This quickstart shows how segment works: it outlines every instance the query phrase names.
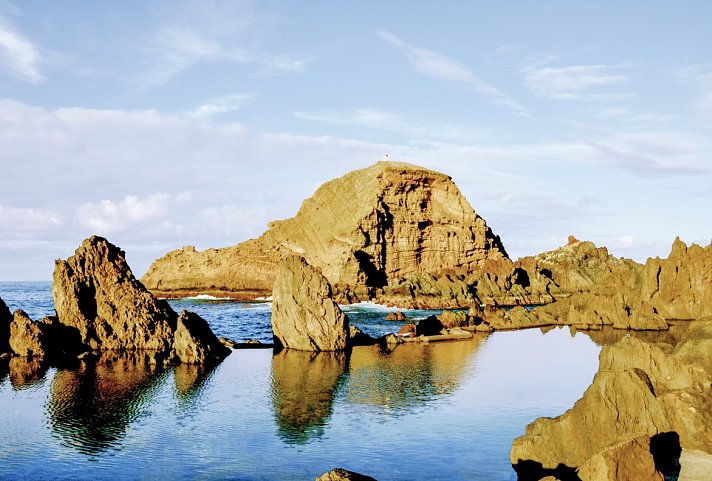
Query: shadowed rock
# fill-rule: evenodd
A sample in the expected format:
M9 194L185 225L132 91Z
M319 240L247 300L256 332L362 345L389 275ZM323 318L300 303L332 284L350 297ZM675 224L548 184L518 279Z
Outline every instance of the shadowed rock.
M340 351L346 349L349 336L349 320L332 298L331 286L319 270L309 265L301 256L289 256L280 263L273 291L272 316L272 328L275 339L285 348L309 351Z
M374 478L340 468L336 468L331 471L325 473L317 478L316 477L316 481L376 481Z
M181 363L190 364L199 364L216 362L221 360L231 353L230 348L226 347L214 334L204 319L194 313L184 310L178 318L174 341L174 346L175 354Z
M10 352L9 340L10 334L10 326L12 319L12 315L10 311L2 299L0 297L0 354L6 353Z

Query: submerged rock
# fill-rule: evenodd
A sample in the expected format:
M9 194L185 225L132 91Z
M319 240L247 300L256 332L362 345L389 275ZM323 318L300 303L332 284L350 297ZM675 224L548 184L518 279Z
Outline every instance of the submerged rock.
M316 481L376 481L375 479L369 476L364 475L353 472L340 468L336 468L331 471L325 473L317 478L316 477Z
M346 349L349 338L349 320L332 298L331 286L321 272L307 263L301 256L289 256L279 264L277 276L273 291L272 316L272 328L275 339L279 341L283 347L307 351L340 351Z

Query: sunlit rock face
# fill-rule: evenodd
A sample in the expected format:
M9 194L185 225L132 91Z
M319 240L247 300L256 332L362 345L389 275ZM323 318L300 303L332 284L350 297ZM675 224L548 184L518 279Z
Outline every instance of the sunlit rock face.
M305 200L294 218L270 223L269 229L259 238L231 247L198 252L190 247L168 253L153 264L142 280L150 290L163 293L224 291L238 294L256 291L268 292L272 287L277 261L289 254L298 254L320 269L337 291L348 291L349 295L368 295L368 288L379 288L414 274L430 274L437 277L454 273L467 273L483 268L486 262L508 258L499 239L475 211L447 175L405 163L379 162L370 167L352 172L322 185L311 197Z
M331 286L321 272L307 263L301 256L290 256L280 262L273 292L272 315L272 327L275 339L284 348L308 351L341 351L346 349L350 334L348 318L332 298Z

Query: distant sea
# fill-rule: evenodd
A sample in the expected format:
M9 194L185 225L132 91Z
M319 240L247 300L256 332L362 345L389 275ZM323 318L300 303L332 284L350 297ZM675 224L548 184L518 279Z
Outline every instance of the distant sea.
M384 480L516 480L508 458L512 442L535 417L560 415L581 396L597 369L600 346L585 334L571 334L567 328L498 333L468 341L401 346L390 352L373 347L355 348L351 354L284 352L277 354L265 349L235 351L218 366L207 370L186 366L154 371L129 356L118 356L110 362L49 369L16 359L0 365L0 479L167 479L308 480L339 466ZM192 309L208 320L215 333L239 341L250 339L271 342L270 302L244 303L200 298L169 301L175 310ZM34 319L53 314L50 282L0 282L0 295L12 310L22 308ZM344 306L354 324L374 336L398 329L401 324L384 320L389 309L371 304ZM404 311L415 320L437 311Z

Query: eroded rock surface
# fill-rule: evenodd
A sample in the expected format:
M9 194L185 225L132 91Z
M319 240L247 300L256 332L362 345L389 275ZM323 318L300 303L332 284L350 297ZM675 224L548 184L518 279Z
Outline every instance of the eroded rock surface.
M10 336L9 340L10 348L16 355L23 357L29 357L44 358L46 351L46 345L48 341L46 333L48 331L43 323L34 323L24 311L17 309L14 314L10 327Z
M591 385L573 408L557 418L540 418L528 426L525 435L515 440L510 455L513 465L530 462L540 463L544 469L553 469L561 465L571 468L581 467L592 458L618 443L628 442L642 435L652 437L666 432L678 433L680 446L685 449L712 453L712 353L712 320L694 322L676 346L665 344L649 344L634 338L624 338L614 345L604 347L600 356L600 368Z
M301 256L289 256L279 264L273 292L272 315L272 326L274 337L286 348L308 351L340 351L346 349L349 338L349 320L333 299L330 284L320 271L306 262Z
M221 360L230 353L230 349L223 344L212 331L206 321L201 317L195 313L183 310L177 320L177 326L174 337L174 346L175 354L182 364L203 364Z
M429 298L434 301L446 297L447 292L427 278L417 279L425 273L436 280L448 275L459 275L482 269L487 262L508 258L500 240L473 209L449 176L405 163L379 162L373 166L352 172L322 185L313 196L305 200L294 218L270 223L269 229L260 237L232 247L197 252L191 247L171 252L154 262L142 280L154 292L177 295L187 292L223 292L232 295L271 291L278 261L289 254L297 254L322 271L342 299L350 301L373 298L376 290L393 285L392 295L400 299L411 299L434 289L438 294ZM471 297L472 293L460 286L453 291L454 299L463 295Z
M316 481L376 481L374 478L340 468L336 468L325 473L317 478L316 477Z

